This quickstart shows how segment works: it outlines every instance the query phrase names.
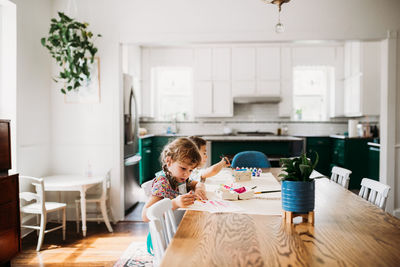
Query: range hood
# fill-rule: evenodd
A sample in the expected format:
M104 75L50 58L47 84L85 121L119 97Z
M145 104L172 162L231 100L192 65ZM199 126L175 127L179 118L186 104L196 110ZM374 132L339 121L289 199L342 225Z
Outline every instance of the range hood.
M249 103L278 103L281 101L281 97L277 95L239 95L241 96L236 96L233 98L233 102L236 103L242 104Z

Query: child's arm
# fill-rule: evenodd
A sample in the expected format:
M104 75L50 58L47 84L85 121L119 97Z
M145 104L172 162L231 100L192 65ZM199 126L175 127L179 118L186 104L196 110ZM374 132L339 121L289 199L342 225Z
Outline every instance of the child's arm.
M225 157L221 159L221 161L205 169L201 175L202 180L203 179L214 176L215 175L221 171L221 169L226 167L230 166L230 164L229 160Z
M172 200L172 209L175 210L175 209L183 207L188 206L194 203L195 196L190 191L189 193L182 195L181 195L176 198ZM143 208L142 213L142 218L144 222L149 222L149 220L147 217L147 209L154 204L164 198L156 196L153 195Z
M192 189L193 188L194 188L195 196L197 196L199 199L206 200L207 198L204 183L199 182L195 181L191 181L190 185Z

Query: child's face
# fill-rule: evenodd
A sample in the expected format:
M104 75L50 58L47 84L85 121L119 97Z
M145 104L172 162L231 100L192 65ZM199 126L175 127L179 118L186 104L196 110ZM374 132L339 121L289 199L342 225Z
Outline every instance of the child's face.
M206 164L208 156L207 158L207 154L206 145L202 145L204 146L201 146L199 150L201 155L202 159L200 166L201 167L202 167Z
M178 183L182 183L186 181L189 177L193 170L195 166L191 164L188 164L184 162L176 161L172 161L167 164L168 168L168 169L171 173L173 177L175 177Z

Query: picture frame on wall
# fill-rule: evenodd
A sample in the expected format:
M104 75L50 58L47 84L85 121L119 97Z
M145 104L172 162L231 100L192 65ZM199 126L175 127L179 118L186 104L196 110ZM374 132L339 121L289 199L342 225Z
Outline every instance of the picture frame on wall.
M89 70L91 74L91 78L85 86L81 86L77 91L73 90L69 91L64 97L65 103L100 103L101 99L100 90L100 61L99 57L95 57L93 64L90 65Z

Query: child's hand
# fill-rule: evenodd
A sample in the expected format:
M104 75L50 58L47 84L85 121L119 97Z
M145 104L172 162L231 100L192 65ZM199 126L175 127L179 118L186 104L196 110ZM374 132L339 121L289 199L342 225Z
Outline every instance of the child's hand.
M204 184L202 183L197 183L195 189L195 195L197 199L203 200L207 200L207 197Z
M193 191L191 191L188 193L183 195L179 195L175 200L178 207L182 208L193 204L195 199L195 194L194 196Z
M222 157L220 162L219 163L223 168L228 167L230 166L230 162L228 158L226 157Z

